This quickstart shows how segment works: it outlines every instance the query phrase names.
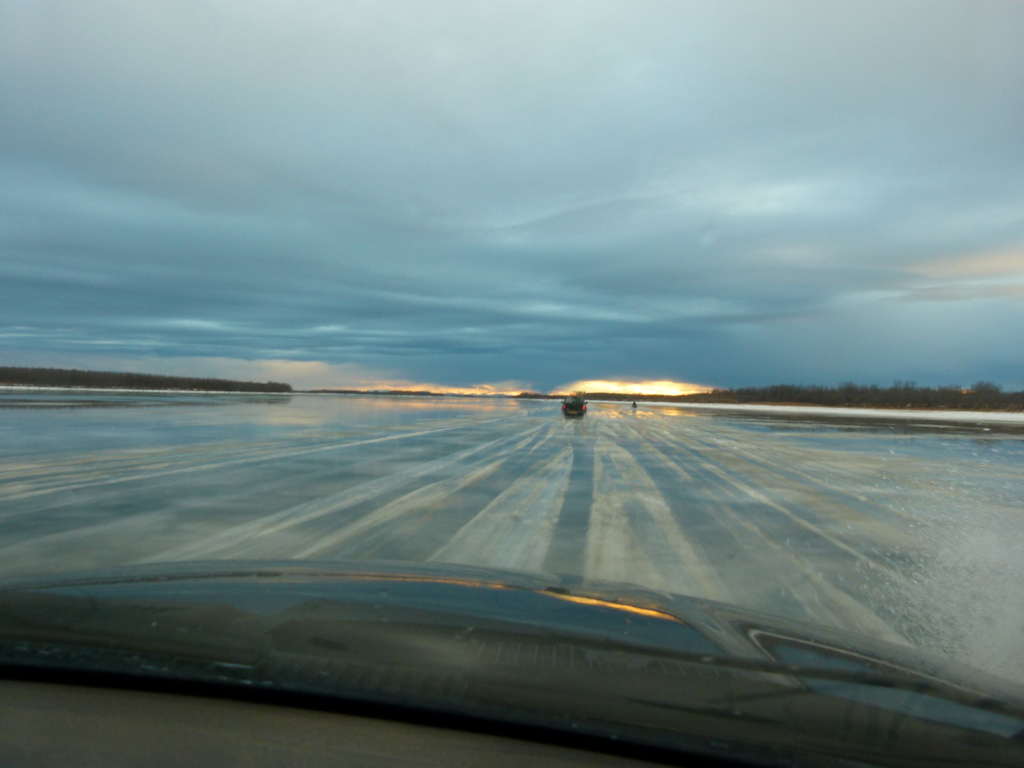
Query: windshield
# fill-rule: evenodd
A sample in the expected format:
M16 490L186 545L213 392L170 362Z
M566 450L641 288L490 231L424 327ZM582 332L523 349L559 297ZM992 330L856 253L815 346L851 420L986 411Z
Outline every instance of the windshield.
M447 655L471 640L431 634L448 625L490 632L499 666L562 633L590 655L611 643L682 665L728 665L729 684L651 682L676 709L629 716L635 679L557 678L591 729L663 745L652 733L718 734L687 719L716 706L735 720L755 716L722 691L767 703L753 732L731 724L720 738L783 749L767 722L805 724L784 748L885 763L887 751L855 728L816 742L851 706L948 728L998 762L1024 741L1024 348L1017 337L1024 324L1024 5L1004 2L434 3L0 3L0 593L1 650L20 665L28 641L166 653L130 631L125 604L203 603L202 633L224 640L222 662L260 666L243 647L321 653L299 630L324 603L326 620L373 622L374 605L403 630L336 642L377 655L392 647L445 648L416 665L468 674ZM464 695L498 718L576 707L525 688L522 679ZM71 617L84 599L111 601L104 629L65 618L52 636L15 623ZM824 705L797 704L790 675L803 668L832 671L796 687ZM456 707L440 693L416 706ZM32 589L52 601L20 608Z

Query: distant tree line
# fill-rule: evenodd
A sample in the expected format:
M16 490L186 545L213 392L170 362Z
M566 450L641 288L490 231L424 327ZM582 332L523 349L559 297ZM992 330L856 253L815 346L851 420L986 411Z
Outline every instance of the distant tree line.
M896 381L890 388L876 385L862 385L846 382L834 387L810 385L778 385L732 389L718 389L705 393L686 395L633 395L614 393L587 393L588 399L601 400L694 403L777 404L853 407L940 409L961 410L1000 410L1017 411L1024 410L1024 392L1003 392L999 386L990 382L980 381L969 387L954 385L935 387L922 387L913 382ZM524 393L521 397L533 397L535 393Z
M729 391L727 396L738 402L769 402L854 407L907 408L977 410L1024 410L1024 392L1002 392L999 386L990 382L980 381L969 387L954 385L935 387L920 387L914 382L897 381L890 387L885 388L874 385L865 386L847 382L834 387L778 385L761 388L742 388Z
M271 382L261 383L208 378L199 378L133 373L88 371L69 369L14 367L0 367L0 385L45 387L177 390L232 392L288 393L292 391L292 387L286 383Z

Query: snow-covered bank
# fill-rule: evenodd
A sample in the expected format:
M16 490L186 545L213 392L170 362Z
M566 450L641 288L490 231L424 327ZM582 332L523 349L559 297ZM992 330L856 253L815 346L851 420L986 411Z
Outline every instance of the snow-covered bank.
M740 404L679 403L663 402L643 402L644 406L670 407L692 409L742 411L754 413L769 413L779 415L792 415L826 417L914 420L928 420L937 422L1024 424L1024 412L1001 412L897 409L853 408L838 407Z

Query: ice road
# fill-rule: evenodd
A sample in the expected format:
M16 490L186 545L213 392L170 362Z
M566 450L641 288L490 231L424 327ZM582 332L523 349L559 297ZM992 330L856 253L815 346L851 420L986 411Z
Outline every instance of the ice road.
M562 574L590 582L624 582L652 589L701 597L925 648L1010 678L1024 680L1024 449L1024 426L726 410L592 403L585 419L562 419L557 401L389 398L299 394L286 396L7 391L0 398L0 577L185 560L286 559L429 561Z

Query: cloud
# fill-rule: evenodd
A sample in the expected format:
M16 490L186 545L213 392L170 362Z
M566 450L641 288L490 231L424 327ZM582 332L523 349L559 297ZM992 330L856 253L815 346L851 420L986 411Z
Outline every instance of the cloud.
M944 258L912 266L911 271L935 278L970 278L1024 275L1024 249L961 257Z
M909 290L904 294L903 298L916 301L927 301L944 302L985 300L983 299L1024 301L1024 283L995 284L989 283L958 283L956 284L936 285L913 288Z
M914 301L957 302L985 300L1024 302L1024 250L943 258L914 265L908 271L922 275L928 282L912 286L903 294L903 298Z
M566 380L618 378L739 384L837 372L905 379L910 369L946 376L921 349L942 341L925 336L916 350L903 342L917 331L897 324L924 311L939 329L949 302L977 313L977 330L1000 342L983 354L976 343L945 350L949 373L970 368L976 381L1024 365L1012 328L1024 323L1016 282L1024 240L1022 121L1024 6L996 3L873 4L589 2L428 3L309 2L297 7L270 0L138 4L55 1L46 5L0 0L0 357L49 359L106 354L138 360L274 360L330 367L287 370L298 381L436 382L430 388L524 381L546 390ZM868 307L852 328L847 310Z

